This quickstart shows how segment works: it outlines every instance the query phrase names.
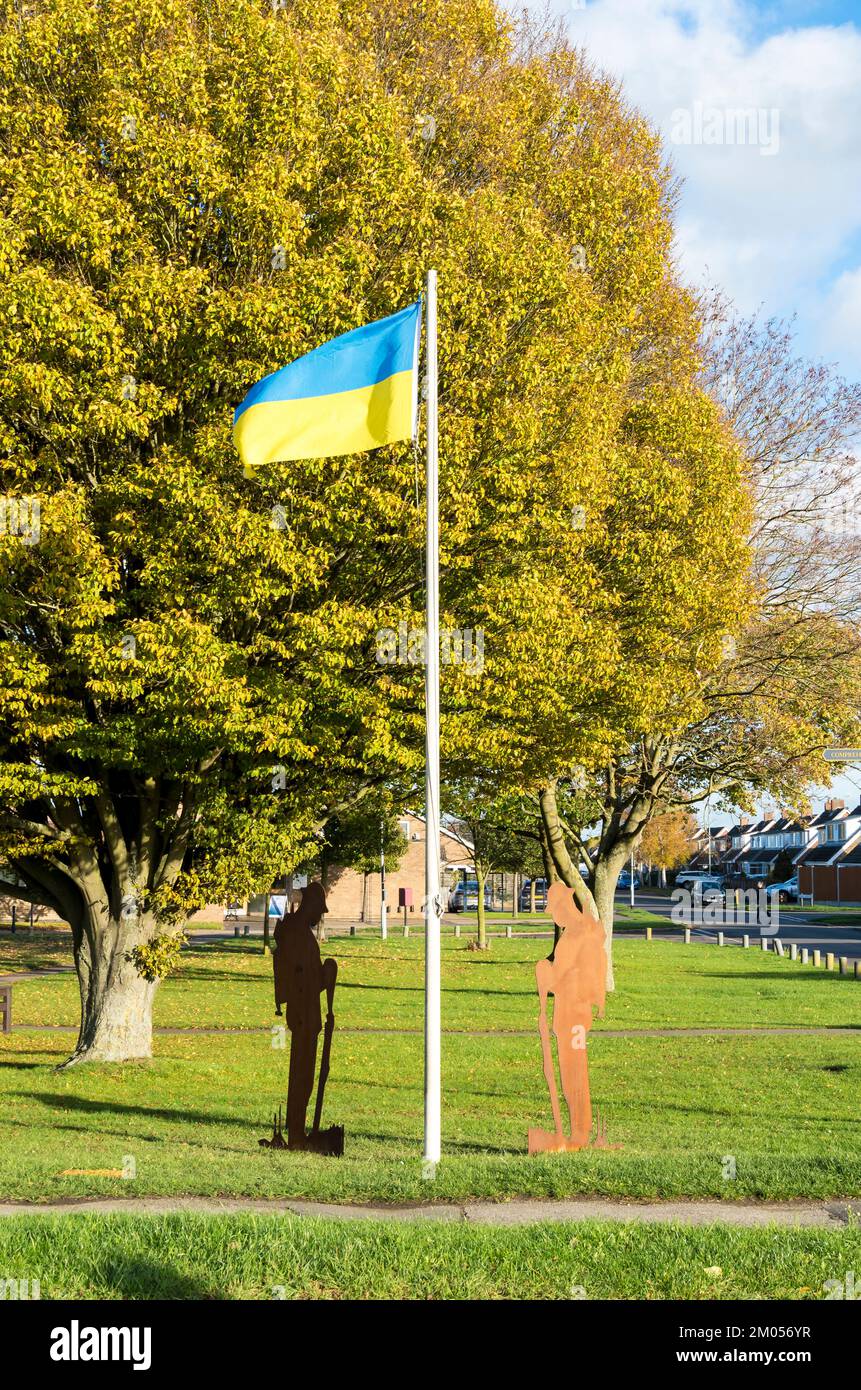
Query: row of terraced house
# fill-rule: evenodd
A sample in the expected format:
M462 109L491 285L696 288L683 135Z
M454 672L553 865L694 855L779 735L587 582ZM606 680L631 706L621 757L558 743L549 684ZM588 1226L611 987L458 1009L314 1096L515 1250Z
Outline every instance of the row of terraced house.
M843 800L831 798L819 814L797 817L784 813L757 821L743 817L733 826L701 828L695 836L696 850L687 867L723 875L728 884L765 885L772 877L776 863L782 854L797 875L799 892L823 903L861 903L861 804L849 811Z

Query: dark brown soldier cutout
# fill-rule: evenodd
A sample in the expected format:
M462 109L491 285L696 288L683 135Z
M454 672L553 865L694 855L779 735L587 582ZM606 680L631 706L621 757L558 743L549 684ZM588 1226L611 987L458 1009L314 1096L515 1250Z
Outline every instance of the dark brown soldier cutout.
M595 917L583 913L574 900L572 890L559 881L548 888L547 905L555 924L562 929L551 959L543 959L536 964L536 978L540 1002L539 1023L545 1077L548 1085L555 1129L553 1133L534 1128L528 1131L528 1153L576 1150L586 1147L610 1148L600 1114L593 1129L586 1041L596 1008L599 1017L604 1017L607 965L603 927ZM564 1135L551 1041L548 1011L550 995L553 999L553 1025L563 1095L569 1112L570 1135Z
M287 1108L287 1140L285 1144L281 1127L280 1111L274 1123L272 1139L259 1141L261 1145L277 1149L306 1150L337 1156L343 1154L344 1134L342 1125L321 1130L320 1125L325 1087L329 1071L332 1038L335 1022L333 1007L338 964L330 957L323 962L314 930L327 911L325 895L320 882L311 882L303 889L299 906L282 917L275 929L273 962L276 1014L281 1015L283 1005L291 1036ZM313 1123L310 1133L306 1132L306 1116L314 1085L318 1037L323 1026L320 996L326 991L327 1012Z

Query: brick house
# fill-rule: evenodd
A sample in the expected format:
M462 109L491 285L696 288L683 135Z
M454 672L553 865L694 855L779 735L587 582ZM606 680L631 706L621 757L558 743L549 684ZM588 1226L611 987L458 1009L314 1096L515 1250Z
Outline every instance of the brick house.
M714 870L729 848L728 831L726 826L698 828L693 837L695 848L686 868L707 871L710 866Z
M855 891L855 880L847 871L853 868L852 854L858 848L861 868L861 805L850 813L842 800L831 798L819 814L796 817L786 812L751 823L745 816L729 829L711 827L711 866L713 871L724 875L726 883L765 882L772 876L780 856L788 857L799 877L799 892L813 893L821 901L861 901L861 878L855 898L846 898L850 887ZM697 848L687 867L706 869L708 835L703 827L696 837Z
M746 815L741 815L738 821L730 827L727 833L728 847L720 863L720 872L730 878L740 873L739 862L744 852L749 848L751 839L756 827L753 821Z
M808 846L815 843L818 837L817 822L824 819L828 807L821 817L806 816L797 818L787 814L760 822L751 829L748 847L734 860L733 871L735 877L764 882L770 877L779 858L787 855L794 865Z
M328 866L325 887L328 909L327 922L380 923L381 877L379 868L367 874L348 867ZM400 889L406 889L412 900L407 912L407 922L421 921L425 876L425 822L423 817L407 810L398 821L408 844L397 868L386 869L386 899L391 921L402 920L403 910L398 907ZM464 869L471 878L473 873L467 850L458 838L443 828L441 832L441 849L443 902L446 907L449 891L459 879ZM247 913L251 915L263 912L264 900L262 894L247 904Z
M329 922L343 921L379 923L380 918L381 894L381 875L379 871L364 874L353 869L333 867L328 870L326 888ZM403 910L398 909L399 889L407 889L412 898L407 917L408 921L421 920L425 878L425 818L406 811L398 821L407 841L407 847L398 867L386 872L386 898L390 915L402 918ZM441 855L444 902L447 906L448 889L458 880L458 870L465 869L472 874L468 852L456 837L444 829L441 833Z
M813 896L814 901L825 903L861 903L861 803L849 812L842 801L833 800L826 803L826 810L817 820L820 824L817 840L802 855L797 862L799 893Z

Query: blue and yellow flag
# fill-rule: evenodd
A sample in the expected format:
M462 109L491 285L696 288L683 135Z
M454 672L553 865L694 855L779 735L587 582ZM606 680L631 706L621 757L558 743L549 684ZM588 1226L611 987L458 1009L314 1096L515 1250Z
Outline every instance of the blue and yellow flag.
M415 437L418 399L417 395L421 300L398 313L341 335L257 382L234 413L233 437L246 468L276 462L350 454Z

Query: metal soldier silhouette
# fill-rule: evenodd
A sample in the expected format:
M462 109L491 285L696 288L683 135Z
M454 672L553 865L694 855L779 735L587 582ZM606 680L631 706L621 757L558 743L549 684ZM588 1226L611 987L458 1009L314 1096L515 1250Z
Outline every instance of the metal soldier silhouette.
M291 1037L287 1105L287 1142L285 1146L279 1120L274 1124L272 1140L260 1140L261 1144L277 1148L306 1149L329 1154L343 1153L343 1128L337 1125L321 1132L320 1124L325 1086L328 1075L335 1019L333 1009L338 964L331 958L322 960L314 929L327 911L324 891L320 882L311 882L303 889L300 902L292 911L283 915L275 929L273 962L276 1015L281 1015L283 1006ZM314 1084L318 1037L323 1026L320 997L324 990L327 998L327 1012L314 1118L310 1133L306 1133L306 1116Z
M576 1150L590 1145L592 1115L586 1045L587 1035L593 1020L593 1008L604 1018L607 964L603 927L598 919L582 912L574 900L572 890L560 882L552 883L547 892L547 905L555 924L562 928L551 959L540 960L535 967L540 1006L539 1023L545 1078L549 1087L555 1132L529 1129L528 1144L529 1153L559 1150ZM553 1024L562 1090L570 1118L570 1136L563 1133L548 1017L548 999L553 996ZM599 1116L592 1147L609 1147Z

